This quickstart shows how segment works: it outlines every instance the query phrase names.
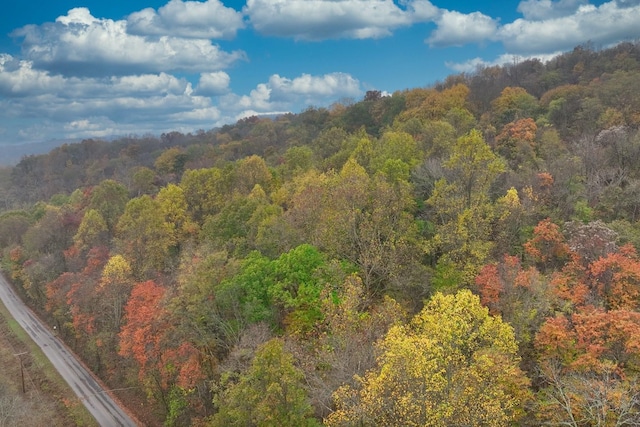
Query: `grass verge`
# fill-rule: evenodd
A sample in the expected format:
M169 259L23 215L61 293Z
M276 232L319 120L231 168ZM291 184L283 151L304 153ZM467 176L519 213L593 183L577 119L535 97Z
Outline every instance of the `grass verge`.
M98 424L44 354L17 322L13 319L4 305L0 301L0 366L8 367L0 374L0 387L3 391L0 401L0 405L5 404L12 409L8 425L25 425L98 427ZM24 393L22 387L22 378L24 378Z

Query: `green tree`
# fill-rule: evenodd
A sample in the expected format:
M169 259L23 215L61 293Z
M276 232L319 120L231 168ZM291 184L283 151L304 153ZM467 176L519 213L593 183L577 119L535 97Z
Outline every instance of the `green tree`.
M278 339L272 339L266 343L257 351L250 369L238 379L236 384L231 383L231 378L226 378L227 386L213 399L220 411L210 419L209 427L226 426L292 427L319 426L318 422L312 418L312 408L308 401L307 393L304 387L304 375L294 364L294 357L285 350L283 342Z
M335 392L336 410L325 421L327 426L410 426L510 426L518 422L524 414L524 406L529 398L528 380L518 366L517 347L512 328L497 317L490 316L477 297L467 290L453 295L436 294L409 324L392 327L381 343L377 368L368 372L361 380L361 388L356 390L347 385Z
M92 189L88 209L94 209L101 214L110 232L113 232L116 224L120 216L123 212L129 198L128 191L125 186L113 180L105 180Z

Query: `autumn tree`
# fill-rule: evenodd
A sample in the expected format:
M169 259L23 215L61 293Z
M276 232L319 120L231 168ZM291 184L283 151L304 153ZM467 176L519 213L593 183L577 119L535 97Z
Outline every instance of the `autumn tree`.
M535 122L532 118L523 118L507 124L503 127L501 132L496 137L496 148L498 152L508 160L510 165L514 170L527 163L533 166L536 156L535 150L536 146L537 126Z
M559 226L548 218L540 221L533 231L533 237L525 243L524 248L526 253L535 263L538 269L544 273L561 267L570 259L571 251Z
M182 187L174 184L168 184L159 191L156 200L162 213L163 213L165 220L170 225L174 232L173 239L177 242L183 242L193 235L196 231L197 227L189 214L187 201Z
M166 292L165 288L152 281L147 281L136 284L131 291L131 295L124 309L124 319L123 326L119 334L119 354L124 357L131 357L136 361L139 367L139 376L141 384L146 382L145 377L147 373L159 359L159 349L167 319L167 314L161 306Z
M491 103L492 109L493 120L497 127L501 128L504 125L519 119L523 119L531 117L535 117L538 107L538 102L535 97L529 94L524 88L518 87L506 87L501 93L499 97L494 99Z
M157 201L146 195L128 201L124 212L117 223L116 247L130 263L135 277L140 278L147 277L154 272L162 271L171 264L170 251L177 241L173 224L167 222Z
M233 189L244 195L249 194L256 185L258 185L264 189L269 190L272 179L272 175L264 159L256 155L253 155L238 161L232 175L233 185Z
M293 356L285 350L282 340L272 339L263 345L256 353L251 367L234 382L229 376L223 380L224 387L216 396L214 400L219 410L210 420L209 426L262 426L266 427L295 426L317 426L321 425L312 416L312 409L305 390L303 373L295 366Z
M90 209L85 212L77 232L73 238L74 243L80 250L87 250L93 247L107 244L109 237L109 230L106 222L100 213L94 209Z
M440 270L438 274L445 275L450 274L443 270L453 270L459 272L457 279L463 283L469 283L490 252L492 245L490 241L491 225L494 215L493 208L489 195L489 190L492 184L505 169L505 164L488 146L479 132L475 130L457 140L451 151L451 155L445 162L446 176L436 181L432 194L426 202L431 208L430 212L437 226L436 233L433 239L429 244L431 253L442 254L439 261Z
M443 118L454 109L465 110L468 106L467 100L469 93L469 88L464 84L460 83L440 91L433 89L428 90L422 89L415 89L406 94L407 109L401 113L400 120L405 121L413 117L417 117L424 120L438 120Z
M218 213L207 218L202 227L200 238L213 244L216 248L228 250L233 255L240 257L246 256L250 250L256 249L255 242L262 219L262 215L270 215L264 211L268 206L268 198L260 185L256 185L248 196L244 196L236 193Z
M217 213L224 204L226 194L228 194L229 188L228 178L224 176L223 172L217 168L204 169L188 170L184 173L180 182L180 186L183 190L189 212L196 223L201 223L209 215Z
M88 209L94 209L100 214L106 223L108 229L112 234L115 229L115 226L120 216L124 211L126 204L129 199L128 191L126 187L114 180L103 180L99 185L92 188L90 195Z
M153 194L157 191L156 180L156 175L154 171L144 166L141 166L136 168L132 171L131 182L130 186L132 191L135 196L140 196L143 194Z
M432 425L507 426L519 422L524 412L524 405L529 400L528 380L518 366L517 348L512 329L499 318L490 316L487 309L481 306L479 299L468 291L461 291L454 295L436 294L409 324L392 327L381 343L377 367L366 374L361 380L361 386L358 390L346 385L335 393L337 410L324 421L330 426L351 425Z
M188 400L204 377L198 351L191 342L175 333L171 325L171 313L167 310L165 302L166 289L152 280L135 284L131 292L131 296L125 307L124 323L119 336L119 355L134 360L137 366L138 380L148 394L155 397L163 406L166 417L165 424L169 426L176 425L177 420L187 417L181 423L190 423L187 415Z
M311 334L297 335L288 340L288 344L296 356L303 371L310 388L309 396L317 417L324 418L333 410L333 394L339 387L347 384L354 387L358 384L357 378L364 375L368 370L374 368L376 361L375 343L384 336L392 325L406 321L408 315L402 305L389 296L373 301L367 297L361 278L353 274L345 278L342 283L337 282L330 288L324 288L320 297L323 322L317 322Z
M369 176L366 171L359 163L352 159L347 162L338 175L332 175L325 190L322 209L312 232L313 239L318 242L318 246L332 256L345 259L358 266L369 293L377 293L398 286L397 280L401 277L405 277L407 286L413 282L417 265L416 260L418 256L417 227L412 215L415 205L411 197L407 183L403 181L390 182L382 175Z
M521 350L529 351L530 346L537 331L542 324L558 305L558 301L548 280L533 267L523 267L519 258L514 256L505 255L500 262L489 264L483 267L475 279L475 288L479 294L482 304L488 307L491 314L500 316L514 328L515 335Z
M537 402L541 422L573 426L591 425L614 426L635 426L640 418L640 386L639 379L640 345L637 338L640 331L640 313L626 310L605 311L601 309L590 309L570 316L560 315L548 319L536 336L536 346L540 354L540 369L544 386L539 393Z
M166 177L167 181L174 181L177 177L179 178L183 171L188 157L181 148L173 147L162 152L156 159L154 163L154 167L158 173Z
M31 220L27 212L21 211L2 213L0 216L0 248L7 248L11 246L21 244L23 235L27 231L31 224Z

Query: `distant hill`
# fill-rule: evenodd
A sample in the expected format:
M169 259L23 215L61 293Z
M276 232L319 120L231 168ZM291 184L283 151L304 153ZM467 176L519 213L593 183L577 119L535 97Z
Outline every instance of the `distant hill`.
M44 154L48 153L56 147L66 143L79 142L75 140L63 140L57 139L55 140L51 140L34 143L7 145L0 145L0 166L12 166L17 164L24 156Z

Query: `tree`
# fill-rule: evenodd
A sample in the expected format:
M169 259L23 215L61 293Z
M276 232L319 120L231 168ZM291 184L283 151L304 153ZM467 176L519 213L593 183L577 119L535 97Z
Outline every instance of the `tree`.
M436 294L408 325L393 326L380 344L377 368L368 372L361 380L361 389L344 386L335 393L337 410L325 420L328 426L354 425L506 426L515 424L524 414L524 406L529 398L528 380L518 366L517 347L511 327L498 318L490 316L487 309L481 306L479 299L468 291L461 291L454 295Z
M551 313L555 307L557 298L555 296L548 280L533 267L523 268L518 257L505 255L500 262L489 264L483 267L475 280L475 288L479 294L482 304L488 307L491 314L500 316L514 328L515 335L521 350L528 349L532 343L534 337L540 326Z
M264 160L260 157L256 155L252 155L237 162L237 166L233 173L233 189L241 194L246 195L250 193L257 184L264 189L268 191L272 180L272 175Z
M347 384L354 387L358 384L357 378L375 366L376 357L375 343L385 335L391 326L407 320L406 310L397 302L389 296L372 302L367 296L361 279L353 273L345 279L342 284L324 289L320 297L323 321L316 324L312 334L298 335L288 342L305 373L306 380L309 385L309 395L317 417L324 418L334 409L332 395L339 387Z
M285 253L275 260L270 260L256 252L252 252L243 262L239 273L224 281L217 290L218 301L230 307L240 306L240 313L232 313L237 317L241 317L248 324L264 321L277 328L285 327L292 332L306 332L321 318L319 295L329 278L322 268L326 262L323 254L316 248L306 243Z
M15 245L21 244L24 235L31 224L31 220L26 212L22 211L17 211L13 212L8 212L0 215L0 248L6 248Z
M122 255L114 255L109 259L104 267L98 287L97 292L101 297L101 301L108 309L107 313L104 317L109 320L105 326L109 330L115 333L119 331L122 318L124 305L130 293L133 283L132 269L129 262Z
M496 146L498 153L508 159L511 167L515 170L519 167L526 163L532 164L535 159L535 142L537 130L537 126L532 118L523 118L507 124L503 127L501 132L496 137Z
M409 186L405 181L390 182L382 175L369 176L364 168L351 158L344 166L338 175L331 176L312 236L322 250L335 257L345 259L358 266L368 293L376 293L397 286L401 278L408 279L402 283L408 286L414 283L418 255L420 251L417 241L418 228L413 216L415 204L411 197ZM319 209L315 205L315 214Z
M179 243L184 241L196 232L197 227L193 222L189 214L187 202L183 189L175 184L169 184L160 190L156 198L159 207L164 216L166 222L171 225L175 233L174 237L175 241Z
M77 232L73 238L75 246L82 250L87 250L96 246L105 245L108 241L109 237L107 223L99 212L94 209L90 209L85 212Z
M156 179L156 175L154 171L144 166L140 166L134 169L131 179L131 188L133 193L137 196L144 194L153 194L158 190L155 183Z
M489 190L492 184L505 169L505 164L488 146L479 132L475 130L457 140L448 159L444 163L446 176L436 181L432 194L426 202L437 226L435 236L429 244L432 254L440 254L438 275L452 269L458 272L462 284L471 282L491 251L492 245L490 240L492 220L494 216L493 207L489 198Z
M234 385L230 378L226 378L227 386L217 394L214 400L220 411L212 417L208 425L212 427L223 426L299 427L310 426L319 426L318 422L312 418L312 408L308 401L307 393L303 385L304 377L301 371L294 366L293 356L285 350L283 342L279 339L272 339L266 343L257 351L250 369L239 377Z
M162 175L167 176L169 181L175 180L175 178L180 176L184 170L185 164L188 158L181 148L174 147L166 150L161 153L154 162L154 166L157 172Z
M515 120L534 117L538 107L538 102L535 97L529 94L524 88L518 87L507 87L501 92L500 96L492 101L492 112L494 119L494 123L499 127Z
M552 222L548 217L547 219L540 221L533 231L533 236L524 246L525 252L533 260L540 271L545 272L556 269L563 266L570 259L571 251L558 225Z
M164 288L152 281L147 281L136 284L131 291L131 295L125 307L124 323L119 335L119 354L124 357L131 357L136 361L139 367L139 379L141 383L145 383L145 378L149 371L154 368L160 358L160 349L164 331L167 326L168 314L163 308L163 299L166 292Z
M157 201L146 195L128 201L124 212L117 223L116 246L130 263L135 277L139 279L147 277L154 272L161 271L171 265L170 250L176 243L176 238L173 224L167 222Z
M539 417L543 422L558 425L577 426L637 426L640 419L640 343L638 339L640 332L640 313L626 310L605 311L600 309L588 309L569 316L561 315L548 319L537 334L535 343L540 356L540 369L543 385L538 397Z
M183 174L180 186L184 192L184 196L187 202L188 210L192 217L197 223L201 224L207 216L217 213L224 204L225 200L225 196L228 192L229 185L226 181L222 171L216 168L206 169L188 170Z
M124 209L129 198L128 191L125 186L113 180L104 180L98 185L94 187L91 191L88 209L94 209L100 214L106 223L109 230L112 233L118 220Z

